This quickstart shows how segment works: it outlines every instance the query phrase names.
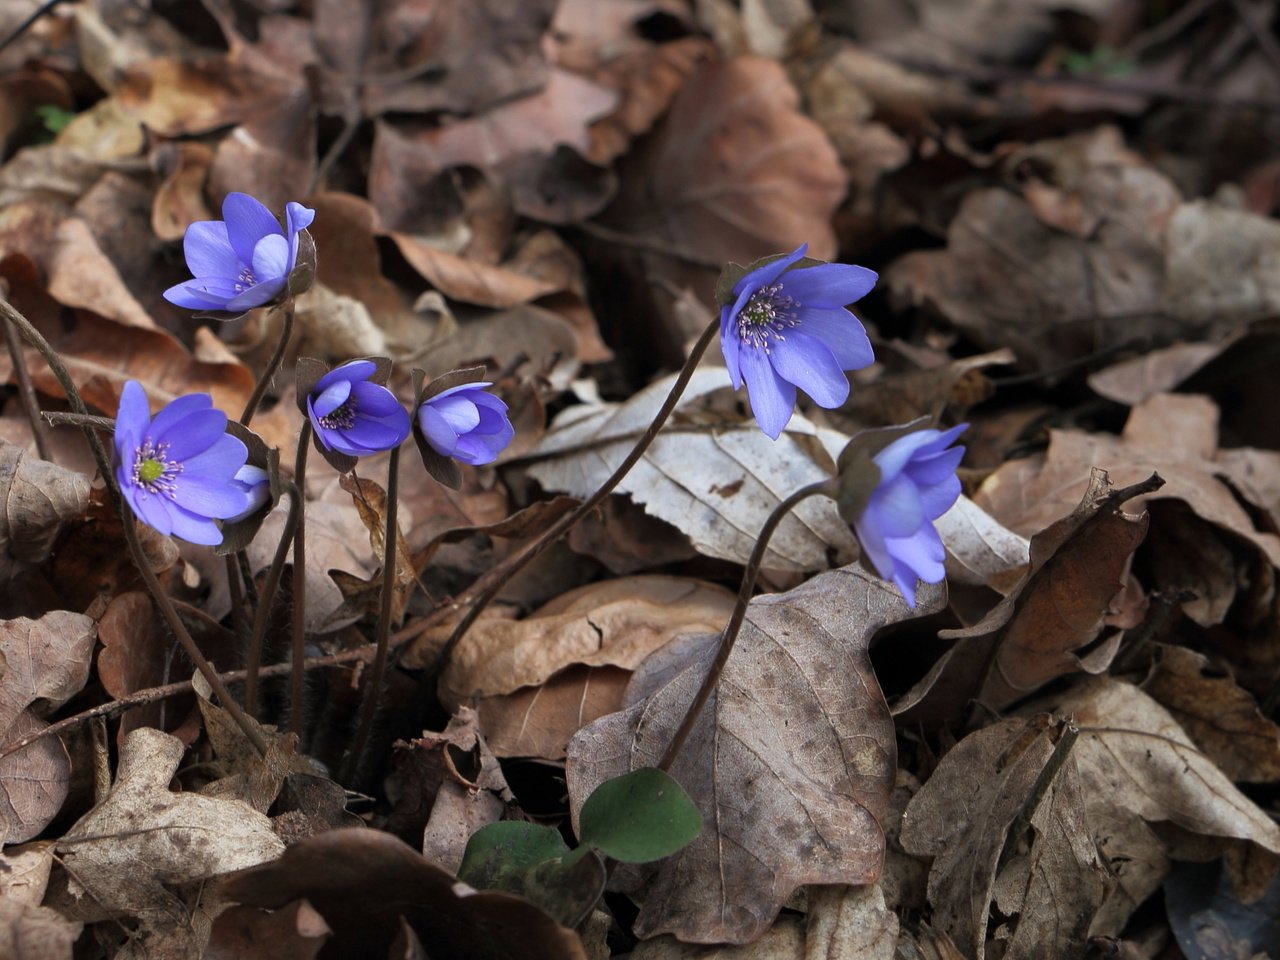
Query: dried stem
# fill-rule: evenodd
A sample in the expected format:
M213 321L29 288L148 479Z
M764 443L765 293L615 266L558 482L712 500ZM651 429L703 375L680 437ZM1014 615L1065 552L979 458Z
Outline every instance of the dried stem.
M719 329L719 319L708 325L695 344L685 364L654 419L625 459L604 483L575 509L564 516L515 557L490 573L488 581L457 625L438 655L430 676L437 676L444 670L458 644L488 605L515 575L597 507L615 488L645 453L673 411L700 361Z
M271 381L281 364L293 331L295 309L294 301L291 296L280 308L283 312L283 327L278 344L244 409L239 419L241 423L247 427L250 423L260 404Z
M285 492L289 497L290 503L282 533L266 577L256 610L249 643L245 675L245 709L252 716L256 716L256 695L263 644L273 602L276 596L286 557L293 540L296 524L301 512L301 495L296 484L289 482L285 484Z
M41 459L52 462L52 458L45 426L40 417L39 405L22 350L16 327L11 323L4 323L4 329L6 342L18 383L21 402L30 423L38 455Z
M777 527L796 505L809 497L826 492L831 481L823 480L800 489L783 500L767 518L746 566L734 610L719 639L716 656L699 689L657 766L660 770L669 771L676 757L688 738L705 704L716 687L730 656L744 620L760 569L770 540Z
M396 581L396 552L398 532L397 523L398 479L400 448L396 446L390 453L386 491L383 575L380 612L377 625L375 659L365 687L358 730L347 760L345 782L352 783L357 774L371 731L388 662L390 625Z
M303 663L305 647L305 602L306 598L305 579L306 574L305 547L305 475L312 431L310 420L304 420L299 436L295 463L294 480L298 501L298 508L293 540L292 621L290 691L290 729L301 737L303 705Z

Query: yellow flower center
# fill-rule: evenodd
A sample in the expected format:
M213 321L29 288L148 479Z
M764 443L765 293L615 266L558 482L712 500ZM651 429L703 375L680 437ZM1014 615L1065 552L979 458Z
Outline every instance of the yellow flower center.
M151 484L160 478L165 473L166 465L163 461L153 458L149 458L142 461L137 467L136 475L139 481L145 484Z

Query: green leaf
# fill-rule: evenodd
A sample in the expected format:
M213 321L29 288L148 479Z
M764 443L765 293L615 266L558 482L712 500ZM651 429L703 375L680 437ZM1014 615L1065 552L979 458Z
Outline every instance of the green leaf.
M683 788L665 772L652 768L642 768L602 783L585 801L579 819L580 841L621 862L642 863L661 859L676 852L692 841L701 830L701 815Z

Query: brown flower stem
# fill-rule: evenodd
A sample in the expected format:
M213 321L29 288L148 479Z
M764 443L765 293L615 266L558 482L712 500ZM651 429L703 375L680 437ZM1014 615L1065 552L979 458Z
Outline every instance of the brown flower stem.
M268 747L261 733L230 693L223 681L195 643L147 560L136 532L136 521L120 496L117 500L125 535L134 563L166 622L191 660L208 683L224 709L229 713L258 752L265 756Z
M304 420L299 436L295 463L294 482L297 493L298 509L293 539L292 620L290 690L290 729L301 737L303 705L303 663L305 648L306 554L305 549L305 473L312 432L310 419Z
M74 382L56 352L38 330L4 298L0 298L0 316L17 327L24 337L42 356L59 382L73 411L86 417L91 416ZM106 451L92 426L82 423L82 429L104 480L113 493L117 493Z
M453 631L438 655L429 676L437 676L443 672L459 642L489 604L515 575L597 507L617 486L645 453L675 408L695 370L719 330L719 319L707 326L693 347L690 354L657 414L625 459L603 484L576 508L558 521L516 556L491 572L488 583L478 595Z
M216 672L198 648L147 561L137 536L134 518L116 485L115 478L105 451L92 425L85 424L81 426L93 452L99 471L116 502L126 540L136 567L167 623L192 661L209 683L214 692L250 741L264 755L267 746L261 734L229 693ZM0 314L17 326L29 343L39 351L62 386L73 411L88 416L88 411L76 386L56 352L34 326L5 300L0 300Z
M360 765L372 728L388 663L390 625L396 581L397 548L398 478L400 447L395 447L390 452L386 493L383 575L380 609L376 635L375 659L365 687L357 733L347 760L344 781L350 784L359 772Z
M250 638L246 663L244 700L246 713L256 717L256 696L263 644L273 602L277 593L287 553L292 544L297 521L301 512L301 497L297 485L287 481L284 485L284 491L289 497L289 506L284 527L257 604Z
M797 504L810 497L828 491L830 481L824 480L799 489L783 500L768 517L761 531L745 568L735 607L719 639L715 659L658 764L657 769L669 771L676 757L691 733L700 713L716 687L730 656L741 628L770 539L778 526Z
M260 404L271 381L281 364L293 332L295 310L293 298L291 296L280 308L283 312L283 327L277 346L247 403L238 421L247 427L250 423Z
M244 590L240 571L234 553L225 555L224 562L230 598L234 633L240 642L247 641L249 634L249 627L246 617ZM252 716L254 712L246 701L246 707Z
M43 460L53 462L44 423L41 419L38 400L26 364L17 330L13 323L4 323L4 329L6 342L18 384L21 403L30 423L38 455Z
M59 411L41 411L41 419L50 426L70 425L83 427L87 426L110 433L114 431L115 418Z

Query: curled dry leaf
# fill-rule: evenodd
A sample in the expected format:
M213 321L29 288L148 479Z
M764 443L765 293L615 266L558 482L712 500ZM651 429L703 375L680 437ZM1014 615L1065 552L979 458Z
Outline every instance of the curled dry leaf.
M79 820L58 843L57 851L67 870L67 901L58 907L70 915L136 917L142 924L141 944L153 937L164 944L188 937L201 947L199 926L191 923L186 906L165 885L207 881L215 876L276 859L285 850L266 817L239 801L168 790L185 751L179 740L148 727L133 731L122 745L116 782L104 801Z
M882 626L940 610L944 590L927 585L912 612L894 589L854 566L818 576L792 591L752 599L740 635L719 682L670 771L703 813L703 831L687 848L645 871L620 871L615 876L642 905L635 928L640 937L669 932L684 941L746 943L764 934L793 890L805 884L866 884L879 877L886 843L880 825L893 787L896 751L892 723L866 654L870 638ZM581 730L570 744L567 775L574 818L593 789L608 779L659 761L714 656L715 635L670 644L644 662L631 687L632 705Z
M587 960L577 934L561 926L529 902L506 894L473 890L390 834L370 829L338 829L313 836L291 846L280 860L241 873L227 883L230 896L242 904L275 910L304 897L320 914L334 932L329 948L335 956L386 956L404 918L422 942L431 945L432 955L469 957L475 960L507 960L514 955L534 960Z
M1071 748L1070 731L1043 715L1031 720L1011 719L969 735L943 757L938 768L912 800L905 811L900 841L910 854L934 858L927 883L933 919L967 953L983 960L989 940L1005 941L1008 951L1044 949L1046 956L1083 956L1092 918L1104 899L1107 884L1081 800L1082 778L1069 758L1056 772L1052 764ZM1006 920L995 929L987 930L993 900Z
M440 680L440 694L444 703L455 706L474 697L490 697L541 684L570 665L613 666L634 670L650 654L680 634L720 631L734 607L734 594L718 586L691 579L660 576L636 576L587 585L564 594L520 621L488 619L476 623L459 644ZM405 664L424 666L408 654ZM435 648L428 634L425 649Z
M83 687L88 678L96 628L91 618L66 611L53 611L34 621L24 618L0 622L0 743L8 743L47 726L31 708L39 703L42 713L62 705ZM61 740L47 736L0 761L0 843L20 843L40 833L54 818L66 797L70 775L70 762Z
M834 431L817 429L797 415L777 442L769 440L755 424L698 423L693 401L727 385L723 369L705 366L694 373L669 424L617 488L654 515L686 533L699 553L745 564L767 515L787 496L801 487L829 476L847 437ZM527 472L545 488L585 498L597 489L629 452L668 394L674 375L655 382L621 404L582 405L563 412L533 453L540 458ZM831 555L851 557L856 548L851 532L828 499L814 497L803 502L785 518L770 541L765 567L804 571L828 567Z
M953 506L934 523L947 550L947 576L956 582L986 586L1004 595L1008 595L1025 573L1030 562L1030 544L1025 538L1007 529L962 493Z
M982 621L967 629L942 631L939 635L957 642L895 707L895 713L926 722L959 716L974 697L992 709L1000 709L1056 677L1081 670L1094 673L1106 668L1115 653L1120 633L1087 654L1083 653L1100 635L1124 586L1131 556L1147 535L1148 515L1128 516L1120 508L1126 501L1160 487L1160 477L1114 491L1105 471L1097 470L1077 510L1031 539L1030 566L1022 580Z
M21 446L0 441L0 583L4 583L23 570L47 560L59 535L67 523L81 518L88 506L90 487L89 478L27 454Z

